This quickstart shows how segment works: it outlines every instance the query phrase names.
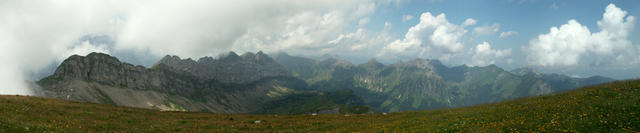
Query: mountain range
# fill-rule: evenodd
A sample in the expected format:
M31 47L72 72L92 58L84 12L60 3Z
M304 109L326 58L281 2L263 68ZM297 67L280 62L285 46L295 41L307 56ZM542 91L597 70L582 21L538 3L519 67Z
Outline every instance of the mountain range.
M343 59L329 58L319 60L280 53L276 53L270 56L262 52L253 53L249 52L241 55L230 52L218 57L203 57L197 60L183 59L177 56L166 56L149 68L122 62L115 57L101 53L92 53L85 56L73 55L62 62L53 74L34 83L33 87L39 96L69 100L173 111L186 111L228 113L289 114L314 113L348 113L391 112L456 107L490 103L511 99L567 91L573 88L613 81L613 79L597 76L586 78L575 78L558 74L544 74L528 68L523 68L507 71L494 65L482 67L457 66L449 67L436 60L418 59L386 65L373 59L365 63L357 65Z

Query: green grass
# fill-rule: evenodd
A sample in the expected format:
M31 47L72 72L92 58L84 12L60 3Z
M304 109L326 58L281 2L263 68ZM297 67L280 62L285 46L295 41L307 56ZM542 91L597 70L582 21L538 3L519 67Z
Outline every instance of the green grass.
M538 131L547 132L631 132L640 131L640 79L631 81L622 81L582 88L567 92L557 94L519 99L498 103L459 108L421 111L391 113L387 115L377 114L353 115L346 116L341 114L312 116L308 115L248 115L238 114L234 115L186 112L165 112L143 109L120 107L109 105L76 102L25 96L0 96L0 131L7 132L42 131L65 132L85 132L89 131L114 132L225 132L307 132L311 131L334 132L351 132L355 131L372 132L390 132L395 131L418 132L491 132L495 131L506 132L518 131L523 132ZM260 119L260 123L254 122Z

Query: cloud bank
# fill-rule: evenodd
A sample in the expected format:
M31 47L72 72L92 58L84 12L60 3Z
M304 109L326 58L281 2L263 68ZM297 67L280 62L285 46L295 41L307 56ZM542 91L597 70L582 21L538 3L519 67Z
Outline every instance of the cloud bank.
M415 17L411 15L404 15L402 19L402 22L405 22L413 19Z
M606 8L602 19L597 22L598 27L601 31L593 33L585 26L574 20L569 20L567 24L564 24L559 27L551 27L548 34L542 34L530 41L528 46L524 47L524 51L528 53L527 60L530 65L546 67L558 67L563 68L573 67L577 65L591 65L595 66L606 65L630 65L638 63L638 56L637 52L638 48L633 46L628 38L629 33L631 32L634 26L635 20L635 16L627 16L627 12L617 7L613 4L609 4Z
M420 15L420 22L416 25L410 28L403 38L405 39L396 40L385 46L379 56L394 57L400 57L404 56L428 58L434 58L446 61L460 52L463 47L461 41L462 36L467 32L462 25L453 24L448 21L444 13L434 16L429 11ZM472 19L468 19L469 21L473 21Z
M325 54L334 50L337 44L326 43L336 39L340 34L344 34L353 23L363 20L361 24L367 24L368 18L380 4L393 4L401 1L382 1L358 0L348 1L322 0L302 1L292 0L258 1L243 0L231 1L207 1L203 0L181 1L145 0L141 1L109 0L84 1L80 0L57 0L25 1L7 1L0 3L0 20L10 20L0 22L0 55L0 84L5 85L0 90L0 94L31 94L24 83L25 75L42 69L48 65L62 60L73 54L83 55L92 52L109 52L130 51L147 55L162 56L166 54L172 54L188 57L213 56L231 50L242 52L262 50L266 52L282 51L313 54ZM94 35L109 37L114 43L109 44L82 40L83 37ZM358 44L350 47L355 50L365 48Z
M455 62L481 66L497 63L509 62L512 49L494 49L487 41L474 46L469 38L464 38L469 28L474 34L488 36L500 32L500 25L496 24L474 27L479 20L468 18L459 24L455 24L447 20L445 13L435 14L426 11L419 16L404 15L401 21L406 22L415 19L420 22L410 27L403 36L397 37L389 34L393 24L389 22L379 23L379 19L373 15L379 8L399 6L407 1L399 0L353 0L349 1L327 0L312 0L308 1L290 0L260 1L245 0L227 1L208 1L204 0L182 1L147 0L136 1L116 0L44 0L40 1L20 0L0 3L0 20L0 24L0 84L4 85L0 90L0 94L31 94L23 80L31 79L30 74L41 70L74 54L85 55L91 52L100 52L116 54L133 53L119 56L129 58L133 57L149 59L149 56L161 57L170 54L194 58L205 56L214 56L231 50L241 53L262 50L268 53L282 51L297 55L319 56L326 54L338 54L345 56L375 57L394 61L399 59L418 58L438 59L446 62L460 59L465 61ZM564 67L585 64L596 66L616 63L620 66L632 66L640 62L637 52L639 48L632 45L628 37L634 26L635 17L627 16L627 12L612 4L606 7L602 20L597 22L600 31L594 33L574 19L559 27L552 27L549 32L532 39L527 46L522 47L529 65L548 67ZM505 38L517 34L514 30L500 33L499 38ZM468 54L464 52L465 46L472 49Z
M484 66L492 64L495 64L500 61L504 61L510 64L512 59L511 59L507 57L511 55L511 49L504 49L500 50L492 49L489 43L488 42L484 42L479 44L475 47L474 54L472 57L472 65L479 66Z

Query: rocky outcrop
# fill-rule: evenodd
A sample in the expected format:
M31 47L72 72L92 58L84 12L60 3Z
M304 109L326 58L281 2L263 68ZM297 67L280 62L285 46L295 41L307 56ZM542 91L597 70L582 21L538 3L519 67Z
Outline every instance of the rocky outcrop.
M128 88L140 89L161 88L163 79L161 73L148 70L142 66L137 66L127 63L123 63L113 56L101 53L91 53L85 57L76 55L70 57L62 62L53 75L46 78L51 78L63 81L80 80L89 81L111 86L120 86Z
M50 97L76 101L81 101L119 105L144 108L155 108L169 110L199 110L222 111L189 101L188 95L196 92L198 83L190 81L185 81L189 78L181 78L167 74L166 72L148 69L142 66L135 66L128 63L120 62L116 57L101 53L92 53L84 56L73 55L62 62L54 74L39 81L38 83L42 88L41 94L46 97Z

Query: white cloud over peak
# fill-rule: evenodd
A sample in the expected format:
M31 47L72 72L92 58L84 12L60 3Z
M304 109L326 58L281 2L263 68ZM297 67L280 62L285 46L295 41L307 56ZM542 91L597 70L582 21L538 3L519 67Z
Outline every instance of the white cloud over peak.
M504 38L514 35L518 34L518 32L514 31L508 31L500 33L499 38Z
M467 31L460 25L453 24L448 21L444 13L434 16L429 12L421 14L420 22L416 25L410 28L403 39L393 41L384 47L378 57L402 57L407 56L411 57L436 58L445 61L459 53L463 47L461 40L462 37Z
M62 61L72 55L79 55L84 56L88 54L93 52L97 52L109 54L110 52L109 47L108 49L107 44L92 44L90 41L86 40L77 45L73 46L59 56L58 56L57 60L61 62Z
M474 50L474 54L472 57L472 65L477 66L484 66L492 64L496 64L499 61L506 61L507 63L511 63L511 59L507 59L507 57L511 55L511 49L504 49L500 50L492 49L489 43L488 42L484 42L477 45Z
M152 8L135 8L125 19L123 28L117 38L117 49L131 49L148 50L157 55L170 53L188 57L198 57L208 55L214 55L231 50L242 52L262 50L266 52L281 51L292 51L309 54L325 54L322 49L333 47L327 41L334 39L340 34L345 32L349 25L368 24L368 15L375 13L376 3L368 0L361 0L344 2L330 1L305 1L283 0L275 2L249 1L240 0L231 2L219 1L180 2L176 3L168 2L158 2L153 5L146 4Z
M329 41L328 43L336 45L336 47L332 48L330 52L335 53L343 53L340 55L354 56L358 56L371 57L368 55L373 55L377 54L378 50L383 47L386 43L390 42L391 38L385 30L377 32L374 32L363 29L356 29L358 31L339 35L339 37L334 40Z
M500 25L501 24L492 24L494 25L489 25L481 26L473 28L473 30L474 34L481 35L490 35L499 31Z
M559 27L552 27L548 34L542 34L531 40L528 46L523 49L528 53L527 58L529 64L544 67L571 67L580 64L597 66L610 64L627 65L631 63L637 63L638 59L637 48L633 46L628 38L628 34L632 31L636 19L632 16L627 16L627 12L617 7L613 4L609 4L606 8L602 20L597 21L600 32L591 33L589 29L575 20L569 20L567 24L564 24Z

